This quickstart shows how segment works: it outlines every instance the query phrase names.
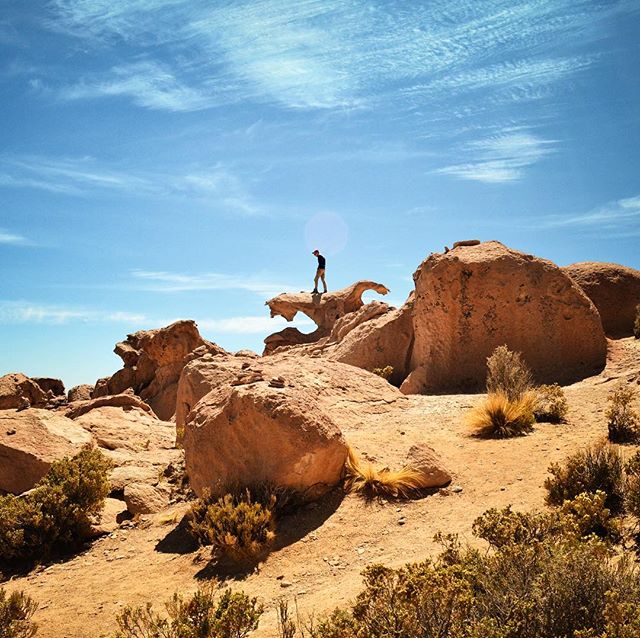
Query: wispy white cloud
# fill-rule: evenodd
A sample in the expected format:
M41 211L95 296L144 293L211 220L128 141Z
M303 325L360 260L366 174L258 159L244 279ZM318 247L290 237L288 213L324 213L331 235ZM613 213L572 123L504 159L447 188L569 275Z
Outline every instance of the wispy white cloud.
M252 292L263 297L270 297L285 292L295 292L295 288L279 282L272 281L256 275L241 275L217 273L187 274L159 271L153 271L133 270L132 275L135 288L148 291L169 293L191 291L214 290L236 290Z
M542 139L526 131L507 132L487 139L468 143L460 153L472 159L462 164L455 164L436 169L436 173L451 175L458 178L489 183L498 183L515 181L521 179L526 168L536 163L551 153L555 151L556 140Z
M530 226L535 228L552 229L571 228L597 232L601 234L605 232L607 236L618 236L623 237L640 236L640 195L616 200L582 214L549 215L540 217L530 222Z
M84 79L79 83L65 87L59 93L59 97L66 100L72 100L113 96L123 96L128 97L139 106L152 109L178 112L183 111L196 111L208 108L216 104L214 96L180 81L166 65L151 61L143 61L115 67L105 76Z
M39 189L64 195L81 196L97 191L121 193L132 195L145 195L184 197L198 200L202 203L229 212L248 216L265 214L268 210L252 196L242 178L221 164L180 174L131 170L111 167L90 157L78 158L0 155L0 187Z
M110 46L123 41L134 47L138 58L62 91L64 97L128 96L141 107L172 110L196 110L210 106L244 101L269 102L290 108L333 109L364 108L381 100L404 107L428 104L434 96L460 99L464 94L481 89L498 99L519 101L539 98L553 85L589 67L596 59L578 56L567 51L602 37L603 19L625 8L618 3L595 4L587 0L522 0L508 4L500 0L450 0L399 6L394 3L371 4L363 0L297 0L241 0L229 3L209 3L180 0L132 0L123 4L100 0L52 0L55 11L48 23L54 28ZM150 55L162 44L171 52L170 62L139 61L140 51ZM563 42L565 53L552 59L542 56L551 43Z
M276 318L272 319L267 316L240 316L220 319L204 319L196 321L201 329L210 331L214 333L241 334L268 334L293 325L300 327L316 326L311 320L306 318L296 318L295 323L289 322L281 318Z
M0 227L0 244L21 245L32 245L32 242L25 237L21 235L10 232Z
M122 323L138 325L148 320L145 315L118 311L95 310L77 307L33 303L22 301L0 301L0 323L5 324L37 323L50 324L64 324L72 322L93 323Z

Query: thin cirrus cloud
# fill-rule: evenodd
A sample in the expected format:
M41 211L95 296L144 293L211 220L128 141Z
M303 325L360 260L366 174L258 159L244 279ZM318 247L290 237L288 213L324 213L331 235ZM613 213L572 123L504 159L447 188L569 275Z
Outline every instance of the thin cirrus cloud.
M541 217L531 222L531 227L546 229L556 229L570 227L587 231L595 231L600 235L605 234L610 237L617 236L623 237L640 236L640 195L619 199L582 214L550 215Z
M255 275L239 275L219 273L187 274L159 271L151 271L135 270L131 273L133 280L133 287L137 289L152 292L174 293L181 292L211 290L234 290L247 291L262 296L274 296L283 292L294 292L296 288L277 282L268 280Z
M0 324L9 324L37 323L50 324L65 324L70 322L93 323L112 323L139 324L148 320L145 315L127 312L98 310L58 305L51 305L34 303L22 301L5 301L0 301Z
M91 157L75 158L32 156L5 156L0 156L0 187L36 189L62 195L81 196L98 192L108 192L139 196L173 196L204 201L208 205L235 213L248 216L265 214L268 210L251 195L241 178L224 166L219 165L180 174L161 173L119 169L104 165Z
M31 241L25 237L19 234L14 233L0 227L0 244L22 246L26 246L33 245Z
M326 109L366 107L381 102L405 109L426 104L432 96L457 99L483 88L496 99L521 101L541 98L550 87L593 65L595 59L568 52L602 36L604 20L613 13L634 9L630 3L595 4L586 0L524 0L516 2L462 0L406 4L390 2L373 5L363 0L300 0L294 3L283 0L248 0L229 3L214 3L180 0L136 0L122 4L99 0L54 0L49 27L93 40L104 48L125 42L131 50L131 59L94 76L86 77L61 89L60 96L70 99L121 95L142 107L174 111L187 111L246 101L275 103L286 108ZM541 58L540 53L551 43L562 42L567 52L552 59ZM153 57L158 46L166 48L163 64Z
M64 325L76 323L91 324L123 324L141 327L157 328L172 323L177 319L153 317L143 314L119 311L99 310L73 306L41 304L23 301L14 301L0 300L0 325L44 324L49 325ZM288 323L280 317L272 319L266 316L242 316L222 318L206 318L196 320L200 329L222 334L266 334L282 328ZM313 322L305 317L296 320L295 325L301 327L312 326Z
M516 181L522 178L526 168L538 162L551 153L555 151L556 140L542 139L526 131L506 132L486 139L468 143L462 150L462 154L473 159L462 164L449 165L435 170L436 173L448 175L461 179L490 183L500 183Z

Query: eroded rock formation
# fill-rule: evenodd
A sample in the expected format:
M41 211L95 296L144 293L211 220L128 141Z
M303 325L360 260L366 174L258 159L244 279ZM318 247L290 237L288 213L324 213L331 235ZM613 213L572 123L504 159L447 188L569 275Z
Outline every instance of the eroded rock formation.
M11 373L0 377L0 410L9 409L24 409L30 407L44 407L48 401L48 396L36 382L25 375L21 373Z
M416 288L413 312L414 341L411 360L411 372L400 389L406 393L433 393L483 389L486 376L486 359L497 346L505 344L512 350L520 351L540 382L571 382L597 372L605 366L606 343L598 311L580 288L559 268L551 262L510 249L495 240L473 246L456 248L445 254L431 254L413 274Z
M305 334L294 328L287 328L266 338L264 354L270 354L282 347L316 342L320 339L329 336L336 322L349 313L353 313L363 307L362 295L367 291L372 290L383 295L387 294L388 290L384 285L370 281L359 281L346 288L333 292L323 294L299 293L285 293L277 296L266 302L270 309L271 317L281 316L291 322L299 311L314 321L317 327L311 334Z
M151 406L160 419L169 420L175 413L178 382L182 369L192 353L198 348L203 353L221 354L226 352L221 348L203 339L199 333L195 321L185 320L176 322L162 329L141 331L128 335L126 340L117 344L114 351L124 361L124 367L109 378L99 380L93 392L93 397L119 394L130 388Z
M605 333L611 337L622 337L632 335L637 306L640 302L640 271L635 269L613 263L591 262L581 262L564 267L563 271L569 275L580 287L595 305L600 314Z

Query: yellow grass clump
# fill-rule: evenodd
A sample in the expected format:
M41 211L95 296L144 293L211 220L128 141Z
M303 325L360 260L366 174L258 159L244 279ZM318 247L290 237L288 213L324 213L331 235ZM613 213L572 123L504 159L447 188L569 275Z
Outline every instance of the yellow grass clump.
M534 416L534 411L536 404L536 396L534 392L526 391L519 398L511 399L503 392L490 393L484 401L469 412L466 419L466 423L475 436L487 438L505 438L524 434L533 430Z
M427 487L424 474L411 466L407 466L397 471L386 469L377 470L371 463L361 461L350 447L345 465L345 490L350 493L357 493L369 499L379 497L408 499Z

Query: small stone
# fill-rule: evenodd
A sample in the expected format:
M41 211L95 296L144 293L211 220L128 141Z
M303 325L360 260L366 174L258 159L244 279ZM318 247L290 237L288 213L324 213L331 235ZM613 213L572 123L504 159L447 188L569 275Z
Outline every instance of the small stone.
M461 493L463 490L464 489L460 486L456 485L450 488L450 491L453 493Z
M404 517L402 517L398 519L398 525L400 525L401 526L406 524L406 518Z
M280 586L283 588L287 588L292 586L293 584L292 582L283 580L283 581L280 582Z

